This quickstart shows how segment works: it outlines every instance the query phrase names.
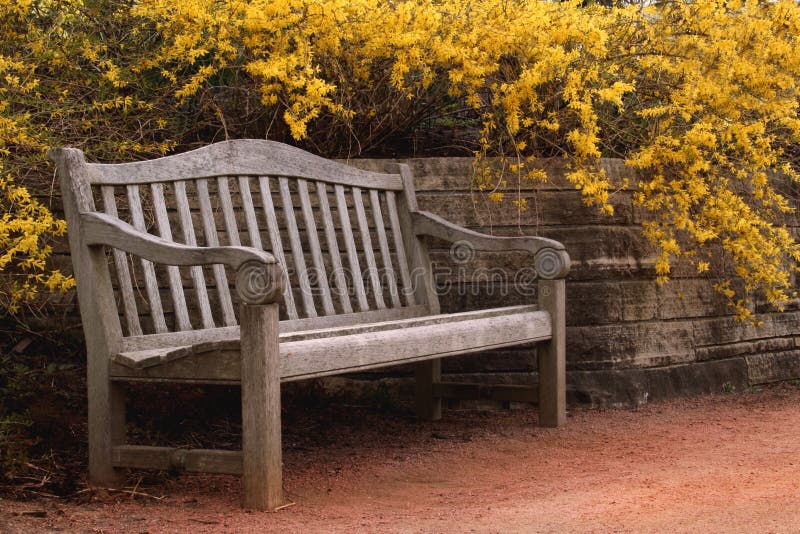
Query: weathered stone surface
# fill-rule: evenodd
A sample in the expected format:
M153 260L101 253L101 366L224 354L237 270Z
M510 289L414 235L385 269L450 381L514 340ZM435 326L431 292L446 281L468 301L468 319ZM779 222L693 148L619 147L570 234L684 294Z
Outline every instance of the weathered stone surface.
M535 304L535 297L500 285L477 283L473 284L453 284L444 288L440 288L440 305L443 312L448 313L454 313L460 311L469 311L494 307L509 306L527 304Z
M656 285L651 281L619 281L611 285L606 281L579 282L575 281L569 284L567 290L567 324L571 326L594 325L632 321L641 321L655 319L657 310L656 293Z
M770 313L764 318L765 324L768 323L771 329L770 336L785 336L796 335L800 330L800 311L791 311L793 312L775 313Z
M728 309L727 302L724 297L713 289L713 284L718 280L704 279L675 279L657 289L658 319L669 319L725 315Z
M567 328L567 365L570 370L626 369L665 366L690 362L695 360L691 323L687 321L674 322L645 322L590 326L575 326Z
M731 359L647 369L608 370L587 372L581 371L567 372L568 396L571 402L586 403L598 406L620 406L641 405L651 401L681 396L715 393L732 390L741 391L749 385L747 364L743 358L731 358Z
M699 347L739 342L745 340L771 337L775 334L769 317L765 317L764 325L757 327L737 321L731 317L715 317L711 318L698 318L691 322L695 345Z
M409 164L415 177L415 185L418 192L469 190L474 174L474 159L470 157L454 157L450 158L412 158L403 160L377 159L356 159L343 161L359 168L382 172L389 161L401 161ZM531 166L546 171L549 180L543 184L524 181L520 184L521 191L546 190L574 190L574 185L565 178L568 163L562 158L543 158L535 161ZM626 166L622 160L613 158L602 158L601 163L613 190L629 190L636 184L637 176L636 170ZM512 175L508 182L515 182Z
M658 305L655 298L657 287L655 283L651 280L647 280L642 282L637 282L626 284L614 284L619 287L619 291L622 308L622 321L626 322L633 321L646 321L655 319L658 309Z
M789 350L787 351L771 354L755 354L749 355L744 358L747 364L748 379L751 384L760 384L790 379L795 379L800 378L800 350Z
M528 203L528 209L520 213L509 205L487 201L476 202L474 195L459 192L433 193L418 196L420 209L430 211L459 224L471 227L525 226L536 227L542 225L544 221L557 221L561 224L581 225L590 224L631 224L633 220L631 198L629 193L619 193L609 200L615 211L611 216L602 214L596 207L585 206L581 201L579 192L573 190L555 191L523 192L521 196Z
M566 292L566 318L568 326L577 326L591 324L598 325L602 324L617 323L623 320L623 306L620 296L620 288L627 284L621 283L613 285L601 282L569 283Z
M790 350L796 348L797 338L791 337L778 337L720 345L704 347L696 347L695 351L698 361L702 361L728 358L737 356L756 355L760 356L765 355L768 359L773 357L770 353L780 352Z

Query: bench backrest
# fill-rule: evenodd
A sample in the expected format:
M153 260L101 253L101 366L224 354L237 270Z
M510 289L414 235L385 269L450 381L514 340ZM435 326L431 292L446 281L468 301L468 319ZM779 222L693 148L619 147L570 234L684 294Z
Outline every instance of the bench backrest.
M90 191L89 198L75 200L65 193L65 212L95 210L116 216L142 231L176 242L202 246L233 245L252 246L272 253L282 266L287 280L281 308L282 329L293 330L408 317L439 311L437 301L425 279L430 275L426 251L410 230L409 210L416 209L413 181L407 167L395 164L391 173L374 173L327 160L293 147L270 141L241 140L218 143L190 152L148 161L118 164L95 164L72 160L71 168L59 168L66 187ZM114 249L108 262L124 338L236 326L237 303L229 288L232 275L221 266L184 268L157 265Z

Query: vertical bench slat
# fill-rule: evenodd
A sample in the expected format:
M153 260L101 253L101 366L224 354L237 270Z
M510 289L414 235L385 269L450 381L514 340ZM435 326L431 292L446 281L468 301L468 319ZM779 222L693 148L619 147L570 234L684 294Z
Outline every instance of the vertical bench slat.
M317 315L302 247L289 187L288 180L286 177L279 177L279 187L286 226L295 267L298 273L299 288L304 305L307 317L316 317Z
M250 187L250 179L246 176L240 176L238 179L240 193L242 200L243 208L250 242L250 246L259 249L263 249L260 234Z
M206 246L217 247L219 243L214 216L211 204L207 179L197 179L196 186L199 200L201 216L206 240ZM223 317L223 321L226 326L232 326L236 325L236 321L232 304L230 292L224 266L217 264L212 267L213 271Z
M291 288L291 282L288 275L287 266L275 210L269 185L269 178L262 175L259 179L259 186L262 198L263 208L266 219L273 254L281 267L285 282L283 290L284 303L286 307L289 319L298 319L298 315L296 306Z
M327 278L327 274L319 241L316 225L309 195L307 182L303 179L298 179L298 189L300 201L313 262L316 273L325 315L335 315L335 309L331 297L331 293Z
M330 209L327 193L327 188L325 182L317 182L316 184L320 208L322 215L322 219L332 267L334 279L342 308L343 313L352 313L353 311L350 301L346 278L344 273L337 241L335 228Z
M121 293L125 318L130 336L142 335L142 331L134 296L130 270L127 261L127 255L124 251L117 249L112 249L114 261ZM118 217L118 213L116 203L113 186L102 186L101 191L105 212L111 216Z
M192 328L188 312L183 286L179 269L175 266L167 266L168 280L175 314L177 330L191 330ZM164 194L164 187L162 183L152 183L151 189L159 233L161 237L169 241L173 241L172 233L169 222Z
M376 228L384 270L388 279L388 287L393 307L399 308L401 305L396 281L386 234L380 202L379 192L372 188L369 193L370 203Z
M186 185L184 181L176 181L174 184L174 189L181 230L184 237L185 244L192 246L196 246L197 242L191 215L188 199L186 192ZM192 266L190 271L198 302L202 324L204 329L215 327L204 277L202 267L198 266Z
M145 284L151 311L151 315L156 333L163 333L168 331L165 320L154 267L152 262L142 258L141 263L145 278ZM127 185L127 192L132 222L134 227L138 230L146 233L146 228L138 185Z
M370 233L360 188L354 186L352 190L355 208L363 247L370 281L375 297L376 305L378 309L385 309L386 305L383 299L380 277L375 260Z
M241 244L239 237L237 224L235 217L234 210L227 177L217 177L218 188L218 192L222 208L224 222L228 238L228 244L232 246L240 246Z
M337 209L341 225L353 281L355 291L360 311L369 311L369 306L364 287L356 248L343 187L337 184L334 188L337 202Z
M409 270L409 266L407 258L395 199L395 195L393 191L387 191L386 194L387 207L397 259L399 266L402 285L407 305L414 306L416 303L413 292L413 287Z

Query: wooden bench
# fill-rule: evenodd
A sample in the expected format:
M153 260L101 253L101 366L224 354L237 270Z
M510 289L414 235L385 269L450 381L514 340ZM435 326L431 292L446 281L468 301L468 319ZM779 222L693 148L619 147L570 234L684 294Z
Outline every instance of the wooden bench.
M102 485L119 484L122 468L185 469L191 471L243 474L245 507L270 510L282 505L280 383L416 362L416 404L421 418L439 419L442 397L487 393L497 399L534 401L535 388L520 386L482 386L441 383L440 358L538 341L538 396L540 425L557 426L565 422L565 357L564 280L570 260L561 243L540 237L493 237L456 226L432 214L418 210L412 174L407 164L387 164L387 173L367 172L272 141L242 140L215 144L191 152L149 161L115 164L87 164L81 151L69 147L50 151L60 176L70 246L88 352L89 460L90 483ZM243 451L195 450L129 445L125 438L125 382L242 384ZM476 250L529 252L538 275L538 304L441 315L425 235Z

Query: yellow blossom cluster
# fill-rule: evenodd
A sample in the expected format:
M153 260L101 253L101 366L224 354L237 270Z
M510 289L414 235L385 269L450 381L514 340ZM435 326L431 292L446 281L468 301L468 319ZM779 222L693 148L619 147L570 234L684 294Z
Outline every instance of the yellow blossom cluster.
M8 178L0 178L0 207L3 213L0 217L0 270L3 274L0 285L0 304L4 310L10 313L17 312L21 303L33 300L42 286L50 291L64 291L74 286L74 280L57 270L47 272L46 262L52 251L51 246L42 241L44 237L63 235L67 229L64 221L55 219L49 210L31 197L27 189L17 186Z
M542 181L548 177L531 163L538 157L558 155L569 159L568 176L587 204L612 214L612 189L600 165L600 156L620 157L642 172L634 200L646 215L644 234L657 248L657 280L666 281L676 260L691 262L699 273L710 271L712 249L723 248L743 284L718 283L741 319L749 318L754 294L779 308L792 297L793 278L800 256L794 237L784 224L793 209L800 151L800 6L792 0L668 0L608 7L596 2L528 0L228 0L15 0L0 7L0 145L8 147L8 171L20 176L45 146L68 143L86 147L101 158L148 156L229 136L291 137L329 155L356 154L387 139L392 132L412 130L432 118L444 119L453 108L477 134L475 184L494 201L512 200L514 209L525 210L525 201L513 193L521 181ZM500 167L486 164L489 155L502 157Z
M13 106L12 92L17 97L35 95L39 81L32 75L34 68L17 56L0 54L0 158L0 274L0 315L17 312L21 302L32 300L40 287L65 290L72 286L73 280L57 271L46 273L46 261L51 252L50 246L45 243L46 237L64 234L66 228L64 222L55 219L49 210L32 197L28 190L15 184L3 162L16 146L39 147L37 136L29 128L30 114ZM13 2L0 7L0 19L26 14L30 2Z

